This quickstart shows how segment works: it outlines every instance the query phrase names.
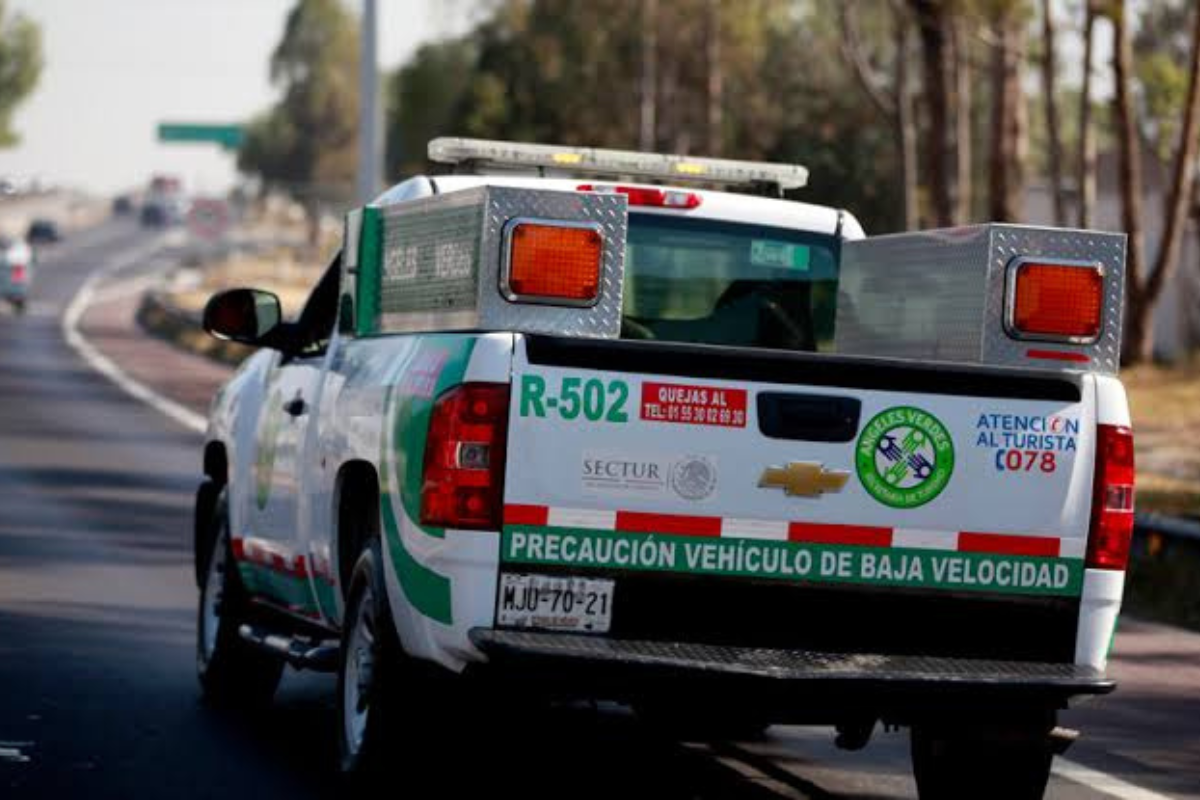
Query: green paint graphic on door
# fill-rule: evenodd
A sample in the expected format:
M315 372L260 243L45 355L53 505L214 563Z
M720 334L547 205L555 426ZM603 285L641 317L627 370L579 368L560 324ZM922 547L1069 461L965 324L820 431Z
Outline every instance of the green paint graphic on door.
M279 429L282 418L282 399L278 390L271 394L266 402L267 410L259 436L254 470L256 491L256 504L259 510L265 509L270 495Z

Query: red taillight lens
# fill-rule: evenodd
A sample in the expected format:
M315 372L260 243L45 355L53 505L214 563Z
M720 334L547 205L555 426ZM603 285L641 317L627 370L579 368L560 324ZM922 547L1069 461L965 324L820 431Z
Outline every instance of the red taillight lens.
M1068 341L1093 341L1101 331L1102 321L1104 276L1101 268L1094 265L1070 265L1018 262L1010 268L1016 271L1012 283L1009 316L1009 324L1014 335Z
M507 254L508 260L503 289L509 299L518 302L525 301L559 303L570 305L589 305L595 303L599 295L603 250L603 238L599 230L591 226L531 222L518 220L507 232Z
M1124 570L1128 562L1134 519L1135 471L1133 434L1128 427L1099 425L1093 496L1093 508L1086 560L1086 564L1089 568Z
M499 529L502 520L504 471L509 400L508 384L466 383L448 390L436 400L431 416L426 444L421 501L421 523L430 526L477 529Z
M27 280L27 269L25 265L21 264L12 264L10 270L10 279L12 283L19 284L24 284Z
M618 185L604 185L582 184L576 187L578 191L601 192L613 192L626 195L629 206L661 207L691 209L699 207L703 198L697 193L678 190Z

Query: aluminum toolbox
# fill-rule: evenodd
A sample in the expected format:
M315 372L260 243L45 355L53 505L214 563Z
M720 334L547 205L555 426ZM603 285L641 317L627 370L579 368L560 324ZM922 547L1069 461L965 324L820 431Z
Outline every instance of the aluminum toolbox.
M620 194L553 191L510 187L485 186L383 206L368 206L348 215L346 235L346 287L356 302L354 328L360 336L385 333L448 331L511 331L588 337L617 338L620 330L627 223L626 198ZM501 291L506 226L515 219L593 224L602 235L602 275L598 302L585 308L509 301Z
M880 236L843 244L834 351L843 354L1010 366L1067 368L1115 374L1119 364L1124 291L1125 234L998 224ZM1102 266L1104 275L1103 325L1099 338L1091 344L1048 343L1011 337L1004 326L1010 268L1022 258ZM1056 352L1058 360L1047 360L1045 350Z

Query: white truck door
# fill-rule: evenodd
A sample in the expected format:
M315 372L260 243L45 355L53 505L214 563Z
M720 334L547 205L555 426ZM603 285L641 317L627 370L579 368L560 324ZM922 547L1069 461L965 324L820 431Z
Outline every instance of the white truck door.
M257 429L257 450L254 468L254 485L248 514L250 535L244 544L246 561L263 567L255 571L262 583L251 588L294 614L312 618L321 616L311 585L311 565L307 550L301 515L308 505L300 501L307 491L306 485L309 432L315 421L326 360L326 351L336 315L337 283L340 262L336 260L314 290L294 327L292 349L271 373Z

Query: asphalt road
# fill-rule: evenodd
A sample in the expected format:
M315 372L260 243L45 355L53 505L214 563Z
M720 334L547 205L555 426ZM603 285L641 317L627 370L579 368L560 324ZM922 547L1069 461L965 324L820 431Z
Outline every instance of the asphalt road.
M190 565L190 503L199 473L199 436L125 395L86 366L64 342L60 328L61 312L91 270L129 260L127 274L154 266L130 255L149 252L148 236L129 223L110 223L80 233L44 256L29 313L22 318L0 311L0 798L329 797L345 788L334 775L332 678L288 673L273 709L251 716L223 715L200 705L194 674L194 589ZM882 734L866 752L836 752L826 731L774 728L765 740L743 744L679 742L648 728L618 708L580 706L457 720L454 734L429 744L419 760L397 752L393 791L416 786L451 796L488 792L526 796L902 798L916 796L908 771L906 734ZM1196 709L1194 697L1140 713L1136 706L1093 720L1108 738L1083 754L1101 770L1126 741L1156 742L1160 752L1172 749L1162 730ZM1140 767L1131 773L1183 797L1189 773ZM1073 799L1107 795L1056 776L1048 796Z

